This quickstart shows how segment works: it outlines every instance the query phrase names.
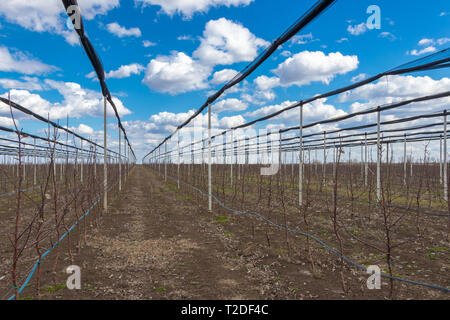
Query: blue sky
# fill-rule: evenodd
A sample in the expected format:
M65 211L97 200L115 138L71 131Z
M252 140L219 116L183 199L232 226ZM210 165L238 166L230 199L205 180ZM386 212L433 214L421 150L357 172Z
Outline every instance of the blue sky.
M316 0L293 1L289 0L135 0L79 0L87 33L102 60L107 76L107 83L117 102L132 143L141 157L188 116L187 112L201 107L208 95L221 87L220 78L227 79L246 65L310 7ZM280 49L241 85L228 94L215 106L217 125L221 129L248 121L288 104L339 87L448 47L450 43L450 6L448 0L414 1L361 0L357 1L340 0ZM100 140L102 127L100 84L90 77L92 66L67 24L61 1L9 0L0 2L0 95L4 96L11 90L12 99L40 114L63 120L69 112L70 125L83 134ZM447 70L413 74L410 78L390 79L388 92L380 92L381 86L355 93L354 99L332 98L309 107L305 121L342 114L360 108L426 94L448 88L449 82ZM381 10L381 30L368 30L365 24L369 16L366 12L369 5L378 5ZM291 126L290 115L263 125ZM38 125L23 118L21 125L31 130L40 130ZM0 106L0 119L6 112Z

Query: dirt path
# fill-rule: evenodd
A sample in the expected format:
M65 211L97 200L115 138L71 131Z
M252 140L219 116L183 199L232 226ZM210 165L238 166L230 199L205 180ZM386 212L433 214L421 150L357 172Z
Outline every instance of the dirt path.
M111 201L109 213L103 215L97 228L89 227L87 242L71 262L67 254L67 241L62 244L56 275L52 274L53 256L49 255L41 269L41 299L218 299L222 300L239 299L386 299L389 291L387 282L383 280L383 290L368 290L366 284L367 274L350 269L346 275L346 282L350 284L350 289L345 295L342 290L337 264L339 260L325 252L315 252L316 269L313 274L308 260L304 238L290 236L290 243L299 245L288 255L283 234L277 229L270 229L262 222L249 216L236 216L215 207L213 214L198 205L195 199L199 195L180 192L173 184L166 183L154 173L142 166L137 166L132 172L118 197ZM68 276L64 271L71 263L81 267L82 290L68 290L65 285ZM415 287L398 284L403 289L402 298L431 298L446 299L446 295L430 290L420 292ZM35 297L35 279L23 292L20 298ZM206 199L198 199L204 205ZM266 240L270 234L270 245Z
M227 247L214 224L206 222L197 215L198 208L189 200L175 194L165 185L153 177L149 170L137 166L130 177L122 194L111 206L108 215L102 217L101 227L89 235L87 245L75 259L74 264L80 265L82 272L82 290L56 290L49 295L56 298L73 299L253 299L264 298L259 289L259 283L246 277L246 271L233 265L227 257L233 255L232 248ZM58 276L64 282L64 275Z

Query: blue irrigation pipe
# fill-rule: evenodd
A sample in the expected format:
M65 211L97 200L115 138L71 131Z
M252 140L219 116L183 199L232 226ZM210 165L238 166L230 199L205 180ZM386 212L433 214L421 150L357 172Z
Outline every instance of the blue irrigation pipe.
M67 232L62 235L58 241L53 244L52 248L48 249L41 257L41 260L37 260L33 268L29 274L26 280L20 288L16 294L20 294L28 284L35 272L38 266L43 260L43 258L53 251L55 247L61 243L68 234L72 232L72 231L83 219L89 215L92 210L96 207L101 200L102 200L103 196L100 196L96 201L87 211L84 215L80 217L78 221L69 228ZM118 184L118 181L107 190L109 191L113 188ZM13 295L7 300L13 300L16 296L17 295Z
M285 226L276 223L272 221L266 217L256 212L244 212L238 211L228 207L219 200L216 196L205 193L201 190L189 184L184 181L180 180L180 182L186 185L199 192L203 197L207 196L207 197L211 196L215 201L218 204L223 208L237 215L243 216L246 215L253 215L278 228L289 232L295 234L301 235L309 238L315 241L332 253L334 254L348 263L361 270L367 272L368 270L365 266L360 265L346 257L341 254L336 250L317 237L309 233L291 229ZM442 291L448 293L450 292L450 289L436 285L431 284L423 283L417 281L396 277L381 273L380 276L384 278L395 280L407 283L430 288ZM174 177L168 176L172 179L176 180Z

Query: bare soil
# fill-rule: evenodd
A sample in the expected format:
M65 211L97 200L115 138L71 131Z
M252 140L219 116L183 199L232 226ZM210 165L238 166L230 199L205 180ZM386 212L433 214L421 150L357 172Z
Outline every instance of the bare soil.
M67 253L67 240L61 246L57 275L52 274L53 254L49 255L41 267L41 299L210 299L214 300L243 299L386 299L389 295L388 282L383 279L381 290L368 290L366 286L367 274L349 267L344 272L348 290L344 294L339 273L340 260L323 250L314 252L315 267L313 271L307 257L305 238L290 236L290 247L285 247L285 232L266 225L255 217L247 216L239 217L216 207L211 214L195 201L193 192L181 192L142 165L133 169L119 196L111 203L108 213L102 215L98 227L90 226L87 241L71 261ZM435 290L404 284L396 284L398 291L395 298L406 299L448 299L448 294ZM68 290L64 285L68 276L64 269L72 264L81 266L82 290ZM35 280L22 293L21 298L36 298ZM270 235L270 243L266 240L266 235ZM448 277L443 284L448 283Z

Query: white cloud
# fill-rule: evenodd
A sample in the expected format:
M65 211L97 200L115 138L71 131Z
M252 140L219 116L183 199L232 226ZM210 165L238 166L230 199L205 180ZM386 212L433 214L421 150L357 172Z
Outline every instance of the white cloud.
M351 81L353 83L359 82L367 78L367 74L363 73L360 74L352 78Z
M338 40L336 40L336 42L341 43L349 41L349 39L344 37L345 38L342 38Z
M165 93L176 94L196 90L204 89L208 87L207 80L211 72L210 68L204 66L182 52L173 52L171 56L160 56L155 59L151 60L146 69L145 76L143 81L147 86L156 91Z
M212 7L227 6L225 7L238 6L246 6L255 0L136 0L146 5L156 5L161 7L161 11L166 14L172 16L175 14L180 14L187 18L191 18L195 12L201 12L206 13Z
M273 88L278 87L280 84L280 79L276 77L268 77L264 75L255 79L254 81L258 89L263 91L270 90Z
M45 82L49 89L57 90L63 97L62 101L53 103L43 99L40 95L31 93L27 90L11 90L11 99L21 105L45 117L49 115L52 120L65 119L67 115L72 118L80 118L86 116L99 117L103 117L103 98L100 92L82 88L79 84L70 82L64 82L47 79ZM118 98L112 98L118 110L119 115L123 116L131 113L131 111L124 107L123 103ZM4 114L9 111L6 105L0 103L0 114ZM110 106L108 110L108 117L115 117L114 112ZM8 97L7 92L1 96Z
M288 50L285 50L281 52L280 55L284 57L288 57L292 56L292 52Z
M438 45L443 45L449 42L450 42L450 38L441 38L437 40Z
M388 39L390 41L394 41L398 38L395 35L390 32L381 32L379 35L379 37Z
M137 75L141 73L141 72L145 70L145 67L139 64L135 63L134 64L126 65L122 65L118 70L114 70L109 72L106 74L106 78L114 78L118 79L127 78L131 76L132 75Z
M363 23L356 25L349 25L347 29L348 32L352 35L356 36L360 35L364 33L368 30L366 25L367 24L363 22Z
M213 78L211 81L212 84L221 84L226 83L233 79L239 72L235 70L231 69L225 69L214 73Z
M303 115L305 123L326 119L332 118L345 115L347 113L341 109L337 109L332 105L326 103L327 99L319 99L303 106ZM259 109L255 111L244 114L244 116L252 118L257 118L266 116L273 113L281 110L294 104L296 102L290 101L285 101L280 104L267 106ZM271 121L282 120L286 123L298 123L299 115L299 108L295 108L279 115L272 119Z
M74 131L79 134L83 136L92 136L95 132L93 128L84 124L80 124Z
M428 46L437 44L438 45L443 45L449 42L450 42L450 38L443 37L445 38L433 39L425 38L421 39L418 43L418 45L423 46Z
M309 84L312 82L321 82L327 84L338 74L344 74L356 69L359 63L357 56L344 56L339 52L331 53L327 55L320 51L313 52L307 51L303 51L286 60L273 71L280 78L280 85L285 86L295 85L300 86Z
M412 50L407 52L407 54L415 56L419 56L428 53L432 53L438 50L433 46L429 46L421 50L412 49L414 50Z
M289 41L293 44L302 44L300 45L306 44L310 42L319 41L319 39L314 39L314 37L311 32L310 34L296 35Z
M70 44L76 43L76 39L73 32L66 27L67 15L65 12L60 0L49 0L41 1L33 0L29 1L19 0L10 0L6 1L0 1L0 16L3 16L8 22L17 24L28 30L38 32L48 32L63 35ZM78 0L79 6L84 19L90 20L94 19L97 15L104 15L109 11L119 6L119 0Z
M248 29L237 23L231 21L224 18L216 20L212 20L208 22L203 33L203 37L199 48L194 52L193 57L199 59L203 64L212 65L226 65L241 62L248 62L257 57L259 49L268 46L269 42L259 38L252 34Z
M145 48L152 47L152 46L156 46L157 44L148 40L144 40L142 43Z
M188 40L192 41L194 40L192 36L190 35L185 35L177 37L177 40L183 41L187 41Z
M427 45L431 45L434 44L435 40L434 42L434 39L422 38L424 39L421 39L418 43L418 45L423 46Z
M367 100L382 99L382 101L391 102L395 98L399 98L403 99L413 97L429 95L447 91L450 86L450 78L443 78L440 80L435 80L427 76L421 77L394 75L396 76L389 76L388 79L382 78L376 83L369 84L346 93L339 95L339 102L345 102L357 100Z
M45 84L44 84L37 78L24 76L26 77L21 77L21 80L11 79L5 79L7 78L0 79L0 86L1 86L6 89L22 89L32 91L39 91L44 90Z
M212 110L217 113L228 111L243 111L247 109L248 108L248 104L238 99L234 98L229 98L231 99L225 99L220 101L216 103L212 106Z
M36 74L43 74L58 70L58 68L43 63L38 60L31 57L19 51L11 52L7 47L1 46L0 49L0 71L9 72L16 72L29 75Z
M10 127L14 127L14 123L11 117L4 117L0 116L0 126L12 128ZM16 118L15 123L19 128L19 120L18 122Z
M132 28L128 29L119 25L116 21L107 25L107 30L111 33L119 37L119 38L128 37L141 37L142 35L141 30L138 28Z

